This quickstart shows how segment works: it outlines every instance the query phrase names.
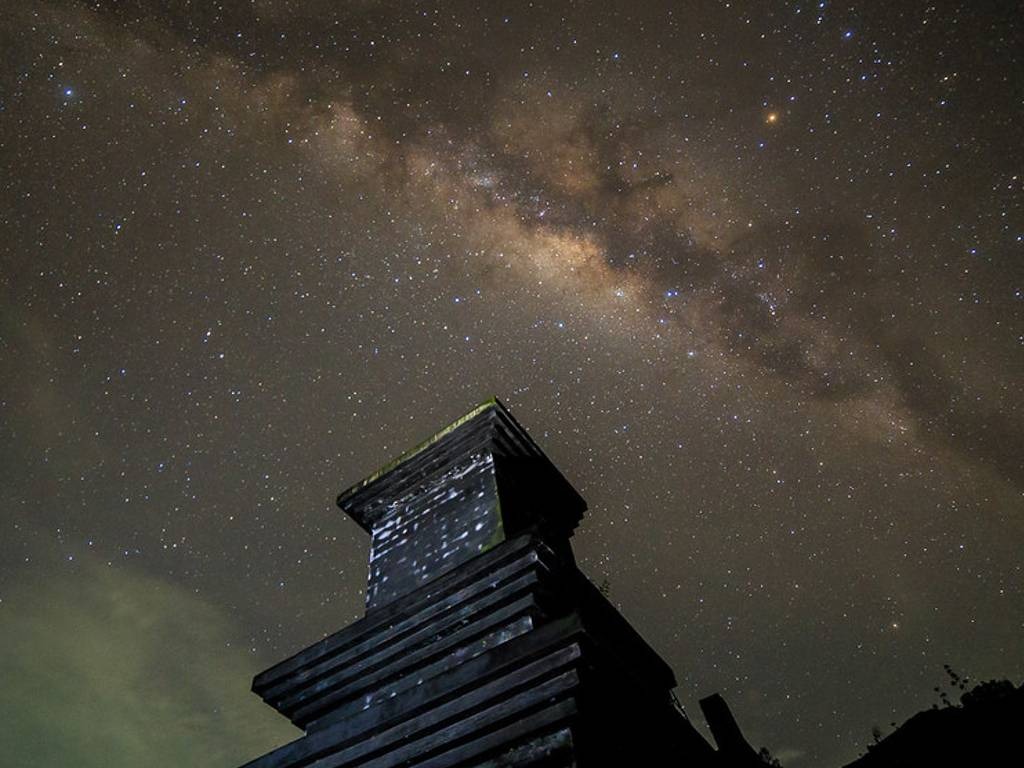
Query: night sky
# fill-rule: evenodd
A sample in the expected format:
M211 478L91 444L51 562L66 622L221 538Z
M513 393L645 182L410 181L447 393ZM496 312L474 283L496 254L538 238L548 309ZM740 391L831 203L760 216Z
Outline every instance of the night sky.
M0 7L0 718L8 766L233 766L299 734L248 691L252 674L361 616L369 539L332 504L337 493L491 395L500 397L591 505L574 541L581 566L676 670L680 701L699 722L698 698L721 691L754 747L765 745L788 766L837 766L864 750L875 724L885 731L936 700L945 662L972 679L1024 676L1024 141L1024 26L1015 3L819 2L452 3L333 1L67 3L9 0Z

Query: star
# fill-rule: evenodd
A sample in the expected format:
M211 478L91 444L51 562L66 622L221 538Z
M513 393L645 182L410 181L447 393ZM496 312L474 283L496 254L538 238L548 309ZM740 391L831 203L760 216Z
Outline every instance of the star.
M170 720L198 725L179 741L185 763L216 754L240 764L293 734L248 705L245 677L363 614L365 538L330 508L333 495L491 395L501 397L590 504L574 540L580 565L597 584L607 579L630 620L675 670L685 706L718 689L729 693L744 728L799 756L790 767L848 764L888 711L917 712L946 661L988 675L1024 675L1017 511L1024 486L1024 411L1013 394L1024 336L1019 108L1012 47L1024 20L971 3L931 4L924 14L883 13L867 5L710 3L699 14L685 3L535 3L514 16L474 12L469 4L319 3L315 14L272 0L256 5L196 4L186 19L153 0L116 4L18 0L0 18L10 66L0 102L5 297L0 376L5 522L0 538L1 659L29 659L0 675L36 698L15 720L23 764L46 733L49 764L147 759L118 747L148 742ZM140 699L100 650L120 647L160 664L162 709ZM76 709L66 681L95 679L98 707ZM807 728L808 713L828 711L838 690L849 700L822 728ZM72 742L76 734L123 734L121 743ZM200 659L204 675L178 674Z

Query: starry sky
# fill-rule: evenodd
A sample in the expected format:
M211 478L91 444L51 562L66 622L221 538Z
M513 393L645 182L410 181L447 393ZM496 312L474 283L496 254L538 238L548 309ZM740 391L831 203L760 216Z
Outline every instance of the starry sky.
M20 0L0 7L0 667L4 750L18 765L235 765L299 734L248 691L252 674L362 615L368 537L332 505L337 493L493 394L501 398L591 504L574 541L580 565L677 671L679 700L699 722L698 698L721 691L755 747L765 745L788 766L839 765L863 751L875 724L884 732L934 701L944 662L971 678L1024 677L1024 417L1019 394L1024 374L1024 33L1013 2L402 2L298 0L97 3Z

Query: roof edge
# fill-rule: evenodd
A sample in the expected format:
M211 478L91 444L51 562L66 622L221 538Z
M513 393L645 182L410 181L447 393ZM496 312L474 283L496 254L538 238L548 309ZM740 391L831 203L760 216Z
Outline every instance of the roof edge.
M429 448L454 431L459 427L490 409L498 409L511 418L511 414L501 401L495 396L491 396L460 417L426 439L387 462L365 478L351 486L337 496L336 503L339 507L343 507L346 501Z

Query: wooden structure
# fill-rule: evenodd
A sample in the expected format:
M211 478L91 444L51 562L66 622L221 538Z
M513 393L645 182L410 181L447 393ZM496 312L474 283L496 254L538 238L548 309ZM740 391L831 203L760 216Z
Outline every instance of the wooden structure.
M246 768L318 768L415 766L419 768L526 766L610 766L631 760L640 765L663 765L667 755L678 765L719 765L717 754L693 727L673 700L674 673L576 567L569 541L584 512L586 504L501 403L492 399L338 497L338 505L369 533L372 541L365 617L256 676L252 690L306 732L303 737L249 763Z

